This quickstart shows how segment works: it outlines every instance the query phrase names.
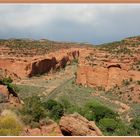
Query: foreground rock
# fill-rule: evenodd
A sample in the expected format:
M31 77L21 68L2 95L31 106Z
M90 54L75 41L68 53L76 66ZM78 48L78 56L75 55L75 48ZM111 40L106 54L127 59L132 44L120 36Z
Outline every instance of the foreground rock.
M22 135L28 136L26 135L31 136L62 136L62 134L60 128L58 124L52 121L50 123L46 124L40 124L40 127L38 128L26 128L24 134Z
M63 135L66 136L102 136L102 132L100 130L96 125L94 121L89 121L85 118L80 115L81 114L75 113L73 114L67 115L62 117L59 123L60 127L61 130Z
M15 106L19 106L21 103L21 101L18 96L13 90L11 92L11 89L9 90L6 85L0 85L0 103L7 103Z

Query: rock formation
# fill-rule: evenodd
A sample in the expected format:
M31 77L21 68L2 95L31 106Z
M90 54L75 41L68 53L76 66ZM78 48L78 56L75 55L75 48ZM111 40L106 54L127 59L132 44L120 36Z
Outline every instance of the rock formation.
M59 125L53 121L50 122L52 123L44 124L40 125L39 128L26 128L23 135L28 136L26 135L31 136L62 136L62 135Z
M8 87L5 85L0 85L0 95L2 99L1 99L0 103L6 103L11 104L15 106L19 106L17 105L21 104L21 101L18 96L16 92L15 91L14 92L12 88Z
M44 56L37 56L30 58L32 57L26 58L5 57L1 57L0 60L0 68L9 76L13 79L19 79L29 77L40 74L47 73L51 71L56 70L62 68L63 68L68 64L74 59L78 58L79 56L79 50L78 48L74 49L76 48L71 49L73 48L69 49L64 49L54 52L49 53Z
M3 103L8 102L8 98L9 94L7 87L3 85L0 85L0 103Z
M109 53L101 50L95 49L88 49L81 52L80 51L81 56L79 58L79 63L77 71L76 82L78 84L80 84L84 86L95 87L102 87L108 90L116 85L119 86L122 84L123 80L126 80L131 78L136 81L139 80L140 80L140 71L138 70L133 69L133 64L134 66L136 62L138 63L140 58L139 55L133 54L134 56L130 57L132 56L127 57L127 55L124 55L120 58L116 58L119 56L113 56L113 53Z
M95 122L91 121L89 121L85 118L79 114L78 113L74 113L74 114L67 115L62 117L59 123L60 127L61 130L63 135L66 136L102 136L102 133L96 125Z
M116 66L111 66L107 68L100 66L93 67L91 66L83 65L79 65L77 72L77 77L76 82L84 86L95 87L103 87L107 90L113 87L114 86L118 85L119 86L121 85L123 80L126 80L131 78L135 80L140 80L140 72L135 71L131 70L130 71L124 70Z

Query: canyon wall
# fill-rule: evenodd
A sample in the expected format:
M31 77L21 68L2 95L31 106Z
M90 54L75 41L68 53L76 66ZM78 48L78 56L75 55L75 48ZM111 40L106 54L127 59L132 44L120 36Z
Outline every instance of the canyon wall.
M30 77L35 75L47 73L51 71L56 70L63 68L68 64L70 64L72 60L78 58L79 56L79 50L77 49L63 49L56 52L52 52L44 56L39 57L37 56L33 58L12 58L14 57L10 58L11 57L7 58L0 58L0 69L4 71L5 75L9 76L13 79L19 79L27 77Z
M108 67L98 66L94 66L94 67L87 65L80 65L78 66L76 82L78 84L80 84L84 86L93 87L103 87L107 90L117 85L119 85L118 86L122 84L123 80L126 80L132 78L134 80L140 80L140 72L138 71L124 69L120 68L122 67L118 64L114 65L109 65Z

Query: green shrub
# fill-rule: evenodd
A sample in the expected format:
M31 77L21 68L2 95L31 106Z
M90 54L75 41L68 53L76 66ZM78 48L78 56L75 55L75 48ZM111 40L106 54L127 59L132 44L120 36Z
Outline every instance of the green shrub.
M7 77L3 78L1 81L0 79L0 84L5 85L7 85L8 90L11 94L11 91L13 93L18 92L18 89L16 85L11 83L14 81L9 77Z
M82 115L83 117L85 113L83 109L83 108L80 107L76 105L71 105L71 107L66 110L65 113L70 114L72 114L76 112Z
M132 120L132 127L135 129L140 130L140 117L138 117Z
M89 111L90 112L86 112L84 115L84 118L85 116L88 120L92 120L92 121L96 120L95 114L93 112Z
M121 121L122 120L117 120L118 125L117 123L117 129L115 131L115 135L118 136L127 136L133 134L132 131L131 126L128 126Z
M39 122L40 119L44 117L45 117L45 112L41 101L39 97L35 96L31 97L30 97L26 99L25 98L25 103L22 109L21 108L21 113L24 115L31 116L31 121Z
M130 85L130 81L128 80L123 80L123 84L126 86Z
M111 110L108 108L104 106L97 106L93 108L93 112L95 112L95 117L97 122L98 121L103 118L105 117L106 118L116 118L116 113L115 113Z
M15 92L19 92L19 90L17 86L16 85L16 84L9 83L8 85L7 83L7 88L13 90Z
M48 100L48 101L44 103L44 108L48 110L49 112L49 116L55 120L61 119L60 118L64 113L64 108L62 104L54 100Z
M64 109L64 113L67 114L71 114L77 112L82 115L84 115L84 109L75 104L73 104L66 98L68 97L63 97L65 96L59 98L59 102L60 102Z
M117 123L119 123L117 121L111 118L104 118L99 121L99 125L102 130L106 132L110 132L108 133L112 132L110 133L114 132L117 127Z
M2 79L1 82L2 84L6 84L6 85L13 82L14 81L10 78L12 77L6 77Z
M137 84L140 85L140 80L139 81L138 79Z
M69 100L64 97L61 97L59 100L59 101L63 107L64 109L64 113L71 114L69 113L73 113L77 111L78 111L78 107L75 105L72 104L68 101Z
M85 118L86 116L90 117L88 118L87 119L91 118L90 119L90 120L94 120L95 118L95 121L99 122L100 119L107 118L115 118L119 115L118 114L112 111L112 110L105 106L100 103L96 102L90 102L86 104L85 109Z
M78 59L76 58L72 60L72 64L77 64L78 63Z
M55 120L56 120L60 119L63 115L64 113L64 109L62 105L58 103L55 107L54 105L52 109L50 112L50 117L51 117Z
M134 134L133 133L131 127L126 125L127 124L125 124L119 119L108 118L104 118L99 121L99 126L106 136L107 135L122 136L126 136Z
M39 128L40 125L39 122L35 122L33 120L30 124L31 128Z
M42 103L44 104L44 108L49 110L53 110L51 109L58 104L57 103L55 100L49 99L51 100L47 100L49 101Z

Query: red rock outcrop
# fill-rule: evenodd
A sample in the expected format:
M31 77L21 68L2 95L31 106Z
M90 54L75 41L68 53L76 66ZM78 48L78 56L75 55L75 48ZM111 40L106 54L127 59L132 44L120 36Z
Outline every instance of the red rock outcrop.
M27 61L26 63L23 59L11 58L0 58L0 67L5 73L7 75L13 78L14 80L14 78L18 78L22 77L21 78L25 76L26 75L26 71L25 69L27 65Z
M0 85L0 94L4 94L3 95L8 97L9 93L7 87L3 85Z
M0 102L5 103L13 104L15 106L19 105L20 103L21 105L21 102L17 94L12 90L11 89L11 88L8 89L6 85L0 85L0 93L4 98L2 99L4 100Z
M57 63L57 61L55 57L51 58L53 59L48 59L38 60L30 64L32 65L29 67L31 67L30 70L31 70L29 74L29 78L30 77L34 75L40 74L47 73L51 71L51 69L55 69L55 67Z
M0 85L0 94L1 98L0 99L0 103L3 103L8 102L8 98L9 94L7 87L3 85Z
M27 66L27 70L29 71L28 77L29 75L29 77L34 75L39 74L47 73L51 71L56 70L63 68L66 68L64 67L68 64L70 64L70 62L74 59L76 59L79 55L79 51L77 50L71 51L73 50L66 50L68 51L64 50L66 51L65 53L67 54L61 53L65 51L60 52L62 51L60 51L58 52L53 54L49 54L51 58L46 58L46 59L44 58L38 59L34 61L30 64Z
M79 65L77 72L77 77L76 81L77 83L85 86L93 87L100 86L104 86L102 87L106 86L108 73L107 69L103 67L99 67L93 68L91 66L85 65L86 66L82 65Z
M39 126L41 127L37 128L26 128L24 134L25 136L29 135L27 136L62 136L62 134L60 128L58 124L52 121L50 124L44 124Z
M103 87L107 90L113 87L114 86L118 85L118 86L122 84L122 81L128 79L132 78L134 80L140 80L140 72L138 71L124 69L123 67L123 70L119 64L114 65L110 64L109 66L109 63L107 67L99 66L94 66L94 67L87 65L80 65L78 66L76 82L84 86L95 87Z
M63 135L66 136L101 136L103 135L99 128L96 126L95 122L91 121L89 121L85 118L79 114L78 113L74 113L74 114L67 115L62 117L59 123L60 127L61 130Z
M39 74L47 73L51 71L51 70L55 70L58 69L63 68L74 59L78 57L79 55L79 49L77 48L71 48L69 49L65 49L59 50L55 52L52 52L48 54L45 55L47 56L38 56L31 58L32 57L26 58L22 58L6 57L1 57L0 60L0 67L4 72L5 70L6 75L10 76L13 79L19 79L27 77L30 77Z
M3 96L2 100L1 98L1 103L6 103L11 104L15 106L17 106L21 104L21 101L16 93L14 94L9 91L7 87L8 86L0 85L0 96Z

